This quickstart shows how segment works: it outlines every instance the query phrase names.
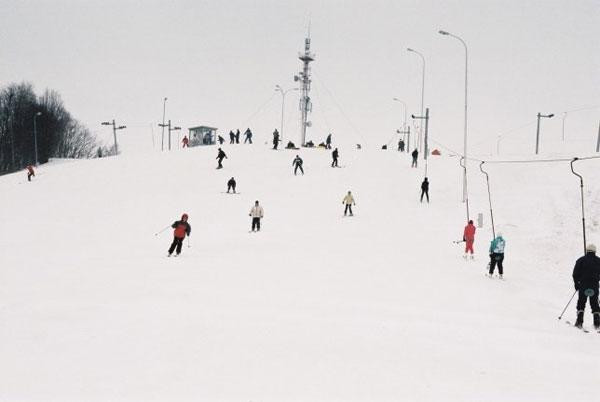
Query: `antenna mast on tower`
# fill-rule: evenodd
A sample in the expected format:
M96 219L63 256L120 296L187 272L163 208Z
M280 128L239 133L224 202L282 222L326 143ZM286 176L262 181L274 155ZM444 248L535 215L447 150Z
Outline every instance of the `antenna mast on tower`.
M310 52L310 30L308 36L305 40L305 46L304 53L299 53L299 59L302 61L303 65L302 71L294 77L294 81L298 81L302 83L301 90L300 108L301 114L301 145L306 145L306 129L311 126L311 123L308 119L308 113L312 111L312 103L309 96L310 87L311 85L310 70L309 63L315 60L315 55Z

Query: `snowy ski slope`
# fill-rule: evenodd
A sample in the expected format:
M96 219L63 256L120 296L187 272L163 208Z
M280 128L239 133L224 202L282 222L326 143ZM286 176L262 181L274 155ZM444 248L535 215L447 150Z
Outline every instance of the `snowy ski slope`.
M574 260L582 254L579 183L566 164L489 165L496 224L506 237L505 281L484 277L491 231L484 177L473 161L469 178L471 217L484 212L485 224L476 234L476 261L463 261L460 240L466 217L461 197L461 172L456 158L445 155L429 160L431 205L417 202L423 169L411 169L408 155L392 151L339 149L341 169L331 169L329 152L313 150L274 152L259 144L223 147L228 156L222 170L215 170L216 147L45 165L31 184L22 173L0 177L0 324L0 401L507 401L595 401L600 371L600 334L585 334L556 319L573 292L571 276ZM577 163L586 180L588 239L599 244L600 184L597 160ZM189 214L193 233L180 258L166 258L172 230L153 235L185 213ZM258 199L266 210L261 233L250 235L249 209ZM341 199L351 189L357 201L354 218L343 218ZM293 176L291 162L297 152L305 159L305 176ZM237 178L240 195L222 194L231 176ZM564 319L574 319L575 307L571 305ZM587 310L585 325L591 327L591 314Z

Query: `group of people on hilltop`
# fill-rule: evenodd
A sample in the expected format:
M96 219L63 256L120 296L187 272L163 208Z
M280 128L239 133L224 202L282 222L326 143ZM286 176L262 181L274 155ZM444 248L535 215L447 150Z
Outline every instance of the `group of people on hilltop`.
M229 144L240 144L240 138L241 134L239 129L235 130L237 131L230 130L229 135L230 140ZM250 144L254 143L252 141L253 135L252 131L248 127L244 133L245 138L244 140L244 144L248 143ZM219 135L218 137L218 141L220 145L224 145L225 139Z

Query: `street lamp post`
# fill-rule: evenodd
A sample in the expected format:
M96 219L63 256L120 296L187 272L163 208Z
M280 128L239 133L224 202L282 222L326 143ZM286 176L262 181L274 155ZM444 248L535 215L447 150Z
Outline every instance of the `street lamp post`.
M393 98L393 100L402 104L404 109L404 113L403 130L404 130L406 126L407 116L407 106L405 102L397 98Z
M36 121L37 117L42 115L42 112L38 112L34 114L33 124L34 122L34 138L35 158L35 166L38 166L38 154L37 135L37 126Z
M171 132L174 131L181 130L181 127L178 126L172 127L171 122L171 120L168 120L168 124L159 124L160 127L162 127L163 131L166 126L168 129L168 149L170 152L171 148Z
M125 126L119 126L117 127L114 119L110 122L106 121L101 123L101 125L105 125L107 126L112 125L113 129L115 155L118 155L118 146L116 132L118 130L124 129L127 127Z
M284 89L279 85L275 85L275 90L280 92L282 96L282 101L281 118L280 133L280 137L281 141L283 140L284 120L285 97L287 93L291 91L296 91L300 89L298 88L290 88L286 90L282 90Z
M458 40L463 44L465 52L465 76L464 81L465 85L464 92L464 146L463 155L464 159L463 180L463 202L466 202L468 197L467 182L467 112L468 76L468 49L466 44L464 40L460 37L443 30L439 30L439 34L452 37Z
M407 51L412 52L416 54L421 57L422 63L422 77L421 98L421 106L420 115L423 116L424 110L424 96L425 74L425 65L426 65L424 56L419 52L411 48L407 48ZM421 138L419 138L418 142L419 146L420 149L421 146ZM422 135L422 127L420 130L420 136Z
M540 122L541 118L551 118L555 115L554 114L544 115L538 112L537 117L537 121L536 138L536 142L535 153L537 156L539 149L539 144L540 126Z
M161 151L164 151L164 134L165 120L166 102L168 98L166 96L163 101L163 111L162 126L161 141Z

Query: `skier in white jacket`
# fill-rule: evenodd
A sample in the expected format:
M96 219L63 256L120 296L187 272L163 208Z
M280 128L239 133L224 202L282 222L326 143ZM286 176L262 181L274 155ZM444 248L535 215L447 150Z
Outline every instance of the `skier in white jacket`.
M256 229L256 231L260 231L260 221L264 216L264 212L263 207L259 205L259 201L257 200L254 205L251 209L249 214L252 218L252 226L251 230L253 233Z
M353 197L350 190L347 194L343 199L342 204L345 204L344 216L346 216L349 211L351 217L352 215L353 217L352 206L352 205L356 205Z

